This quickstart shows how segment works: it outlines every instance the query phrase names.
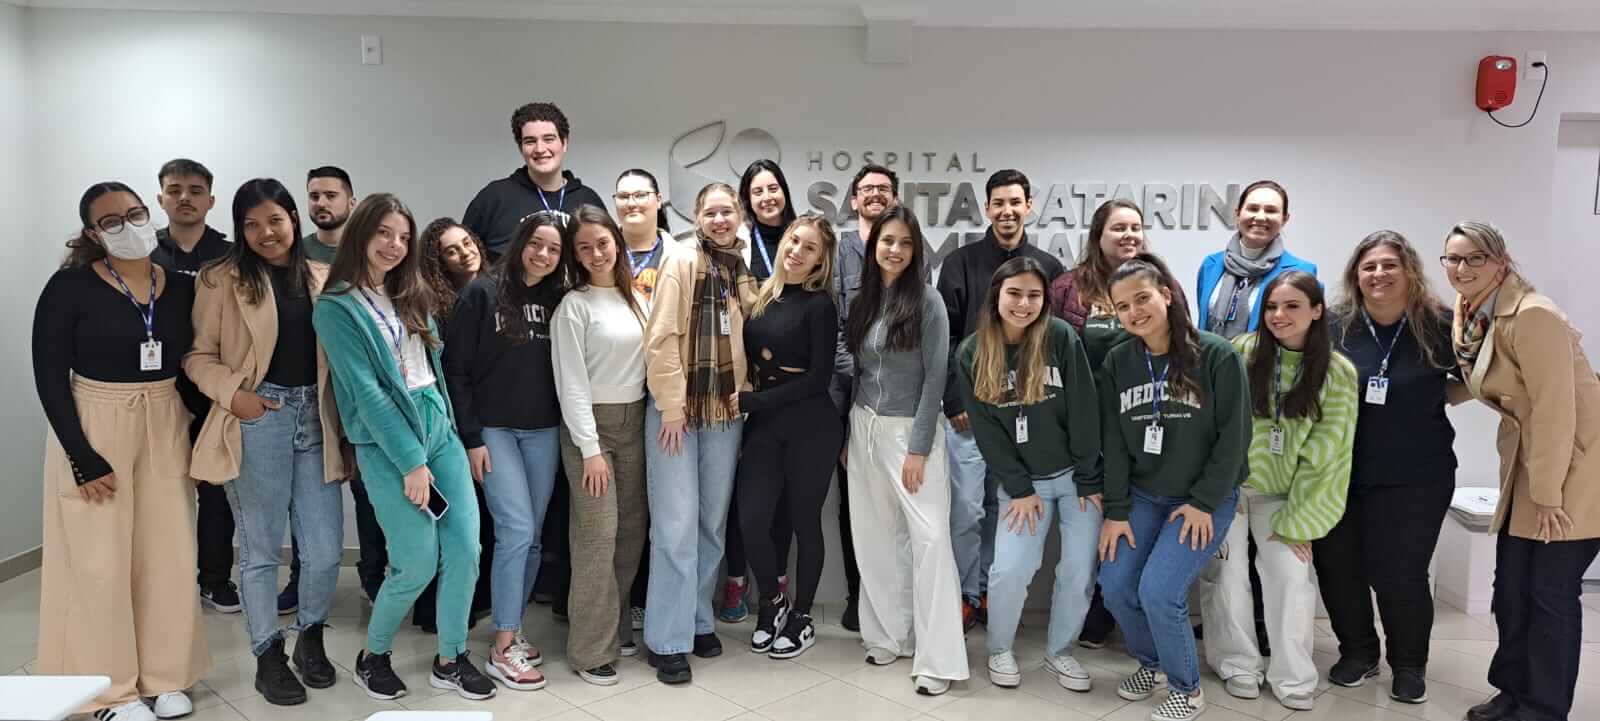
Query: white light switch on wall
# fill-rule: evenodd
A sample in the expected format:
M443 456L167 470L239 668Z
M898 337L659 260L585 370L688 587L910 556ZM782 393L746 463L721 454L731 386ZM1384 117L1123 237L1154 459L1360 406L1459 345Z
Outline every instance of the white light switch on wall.
M363 35L361 39L361 56L363 65L382 65L382 54L381 37L377 35Z

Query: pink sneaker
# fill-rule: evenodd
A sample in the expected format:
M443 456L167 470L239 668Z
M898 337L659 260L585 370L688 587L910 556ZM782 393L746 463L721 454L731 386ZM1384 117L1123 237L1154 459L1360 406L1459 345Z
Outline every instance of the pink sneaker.
M749 610L745 599L746 593L746 583L729 576L725 584L723 592L722 607L718 614L718 619L726 623L739 623L747 619L749 615Z
M504 652L491 648L489 663L484 666L487 674L510 689L522 691L531 691L545 688L546 679L529 660L529 647L513 642Z

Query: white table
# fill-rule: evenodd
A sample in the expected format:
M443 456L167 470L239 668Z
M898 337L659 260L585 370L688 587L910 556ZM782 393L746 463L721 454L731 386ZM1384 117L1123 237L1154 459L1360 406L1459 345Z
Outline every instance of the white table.
M368 717L367 721L492 721L494 713L487 711L382 711Z
M105 676L53 676L17 675L13 676L0 676L0 721L57 721L75 712L109 687L110 679Z

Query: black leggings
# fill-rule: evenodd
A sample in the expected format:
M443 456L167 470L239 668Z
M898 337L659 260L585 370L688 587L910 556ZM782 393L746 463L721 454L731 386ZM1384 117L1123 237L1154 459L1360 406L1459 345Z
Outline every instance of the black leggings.
M743 577L750 566L744 542L742 526L739 513L738 489L736 484L733 496L730 502L725 535L725 556L727 577ZM780 577L786 571L791 549L791 541L794 537L785 501L780 498L770 531L776 561L780 568Z
M799 549L793 585L793 611L809 615L822 572L825 550L820 512L829 491L831 476L843 442L844 429L829 397L820 394L783 408L752 414L745 427L736 477L736 501L749 560L762 599L767 602L777 597L777 578L782 572L771 534L781 501L785 504Z

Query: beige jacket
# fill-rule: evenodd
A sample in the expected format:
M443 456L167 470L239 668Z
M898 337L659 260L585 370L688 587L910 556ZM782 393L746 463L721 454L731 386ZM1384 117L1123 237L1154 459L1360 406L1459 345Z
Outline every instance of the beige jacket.
M242 433L239 419L229 409L235 391L256 389L268 370L278 333L277 310L270 293L258 304L249 304L236 267L230 264L207 268L196 281L196 295L192 315L195 336L192 350L184 356L184 371L213 403L192 451L190 476L219 485L238 478L242 453ZM325 356L319 342L317 352L317 372L319 407L323 432L323 453L325 481L334 482L348 477L339 445L343 435ZM314 303L328 275L328 265L310 261L311 291Z
M1536 504L1563 508L1575 525L1567 541L1600 537L1600 407L1600 383L1580 344L1581 335L1548 297L1536 293L1514 273L1502 285L1495 307L1493 324L1467 383L1472 395L1501 414L1497 443L1500 458L1501 497L1490 531L1497 533L1508 520L1510 535L1532 539L1537 535Z
M698 247L685 247L668 254L662 263L651 300L652 308L645 332L647 387L666 423L682 419L686 416L687 366L693 358L691 327L695 283L705 260ZM739 385L738 390L749 390L742 332L743 322L755 299L758 289L753 277L748 275L735 287L739 303L729 303L734 377ZM714 251L740 255L744 244L742 239L733 248Z

